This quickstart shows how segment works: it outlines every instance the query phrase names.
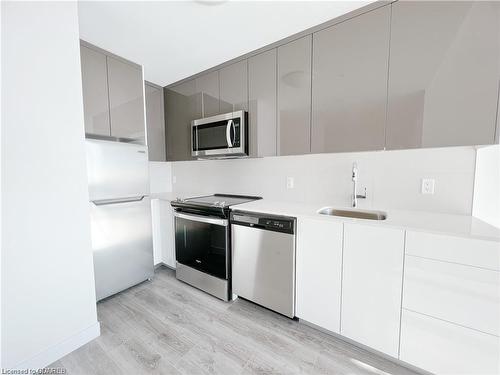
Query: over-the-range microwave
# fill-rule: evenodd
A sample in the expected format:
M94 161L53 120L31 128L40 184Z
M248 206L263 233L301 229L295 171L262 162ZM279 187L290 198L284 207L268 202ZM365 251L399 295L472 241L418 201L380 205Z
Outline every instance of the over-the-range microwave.
M199 158L231 158L248 156L248 115L246 111L242 110L191 121L191 131L192 156Z

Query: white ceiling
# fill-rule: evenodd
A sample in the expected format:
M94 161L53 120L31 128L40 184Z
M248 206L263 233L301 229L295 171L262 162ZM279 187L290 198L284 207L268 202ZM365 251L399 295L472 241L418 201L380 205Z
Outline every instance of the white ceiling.
M79 1L79 11L80 37L85 40L102 48L140 64L144 65L145 79L154 83L164 86L276 41L365 5L372 1L213 1L200 0L196 1L155 1L149 2L131 1Z

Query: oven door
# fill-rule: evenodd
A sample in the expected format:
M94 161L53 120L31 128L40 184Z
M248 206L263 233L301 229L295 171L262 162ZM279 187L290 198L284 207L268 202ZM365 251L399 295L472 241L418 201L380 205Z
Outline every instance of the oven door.
M192 157L211 157L234 156L243 156L247 155L246 138L246 112L242 111L238 111L232 113L224 114L198 120L192 121Z
M229 275L230 251L229 225L228 220L216 217L198 215L179 212L174 212L175 222L175 243L176 261L186 266L190 267L218 278L227 280Z

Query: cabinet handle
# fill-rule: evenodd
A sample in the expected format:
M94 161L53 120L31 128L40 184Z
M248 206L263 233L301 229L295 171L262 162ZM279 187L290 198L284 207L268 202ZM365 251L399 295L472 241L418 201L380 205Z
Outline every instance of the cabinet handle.
M144 196L140 196L138 197L127 198L111 199L95 200L91 201L94 205L98 206L114 204L129 203L137 202L141 201L146 197Z

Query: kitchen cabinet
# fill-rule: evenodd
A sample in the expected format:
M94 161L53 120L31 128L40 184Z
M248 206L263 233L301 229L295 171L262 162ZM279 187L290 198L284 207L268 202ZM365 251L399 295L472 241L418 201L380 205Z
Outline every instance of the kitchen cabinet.
M500 328L497 320L500 315L500 266L498 242L486 240L412 231L407 231L406 236L402 324L401 328L400 359L433 373L463 374L470 373L492 374L498 372L500 347Z
M111 126L111 135L115 137L132 139L139 143L145 144L145 125L144 84L142 71L142 67L119 60L113 57L107 56L109 95Z
M277 71L276 63L277 53L275 48L252 57L248 59L248 82L249 108L249 142L250 156L255 157L276 156L276 124L277 89L276 85Z
M387 91L387 77L389 53L390 19L390 6L385 6L320 31L313 34L312 108L311 153L329 152L383 150L385 145L385 134Z
M406 255L405 264L403 307L407 309L473 329L498 336L500 335L499 319L500 315L500 272L459 264ZM469 249L473 252L474 248Z
M278 55L278 134L277 151L278 155L306 154L310 152L310 136L311 98L311 63L312 37L309 35L278 47L277 51Z
M500 78L499 80L499 92L498 97L497 110L496 125L495 138L494 143L499 144L500 142Z
M145 83L146 122L147 126L147 140L149 157L149 161L166 161L166 152L165 129L164 109L163 88L149 83Z
M80 47L82 75L82 83L86 133L90 135L104 136L128 139L140 144L145 144L145 116L144 85L142 67L138 65L106 52L81 40Z
M400 1L392 4L392 12L388 102L387 149L489 144L494 142L498 92L500 41L500 2L434 2Z
M297 223L296 273L297 296L296 305L296 314L299 318L335 333L340 333L341 292L342 276L342 248L343 224L339 222L333 222L324 220L306 219L300 218Z
M220 69L219 73L220 85L220 112L225 113L233 111L243 110L248 111L248 64L246 59L245 59Z
M106 56L85 46L80 46L81 59L82 81L82 86L84 106L84 120L86 133L106 136L110 136L110 124L109 111L108 90L107 73Z
M404 243L404 230L380 227L376 226L344 223L344 230L343 269L342 293L341 334L353 340L396 358L398 357L403 271Z
M162 263L172 268L176 268L175 257L174 230L174 225L173 210L169 201L161 199L152 199L151 203L152 209L152 224L153 242L154 264L158 265Z
M401 325L401 348L400 359L429 372L437 374L498 374L499 365L500 341L499 337L474 330L421 314L403 309Z
M214 71L195 78L196 92L196 103L193 105L200 107L201 115L195 119L203 117L208 117L216 115L220 113L220 96L219 73L218 71Z
M472 238L465 238L440 234L428 233L408 230L406 236L406 246L405 250L406 254L420 257L472 266L491 270L500 271L500 267L499 246L498 242Z
M192 160L191 151L191 121L202 117L202 111L200 97L197 93L195 80L193 79L164 90L165 100L166 132L167 146L167 161L173 161Z

